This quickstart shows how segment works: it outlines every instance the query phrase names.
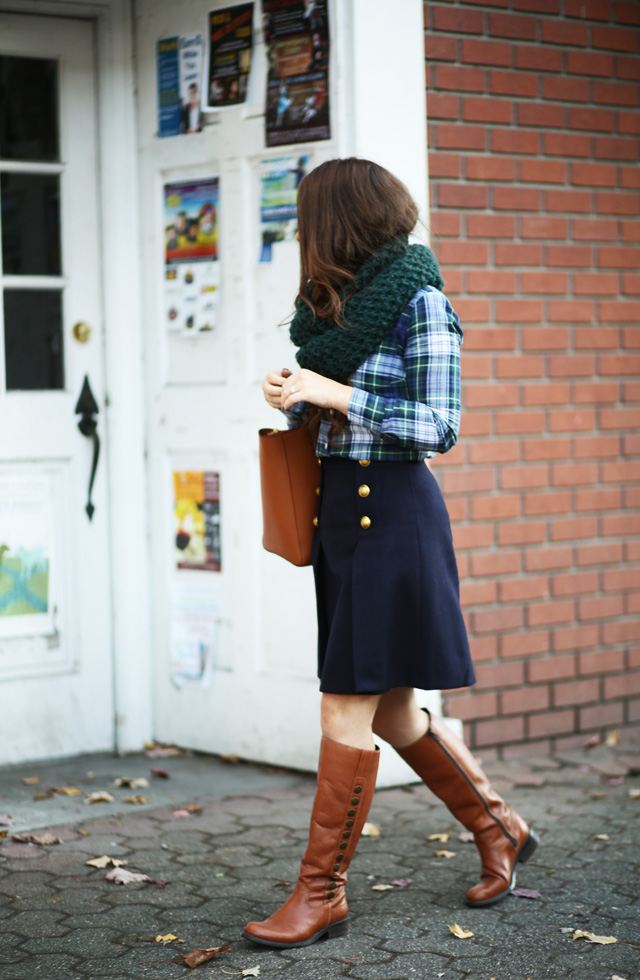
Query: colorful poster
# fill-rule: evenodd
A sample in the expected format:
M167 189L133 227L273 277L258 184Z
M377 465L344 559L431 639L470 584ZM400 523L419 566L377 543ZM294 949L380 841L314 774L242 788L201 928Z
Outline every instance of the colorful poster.
M158 99L158 136L163 137L199 132L202 128L202 102L200 88L202 74L204 43L202 33L195 33L158 41L157 49Z
M271 262L273 243L294 239L297 231L297 188L309 167L309 156L305 154L298 157L287 157L262 161L260 167L261 190L260 201L260 219L261 243L260 262Z
M198 471L175 471L173 475L174 487L174 528L175 558L177 568L221 572L220 501L220 477L218 473Z
M50 479L45 476L13 475L0 476L0 638L48 634L54 633L53 604L51 600L52 504L53 493Z
M203 687L209 686L217 652L220 617L220 599L217 589L212 591L211 586L176 581L173 587L171 602L171 677L178 687L186 683L197 684Z
M327 0L263 0L263 21L268 60L266 123L266 146L275 146L330 139L328 70L330 49Z
M213 109L245 103L251 60L253 37L253 1L213 11L208 14L208 48L207 67L205 77L207 101L207 109Z
M201 180L172 183L164 185L164 243L165 255L164 310L166 329L185 336L213 330L216 326L220 275L218 257L218 222L219 180L215 177Z

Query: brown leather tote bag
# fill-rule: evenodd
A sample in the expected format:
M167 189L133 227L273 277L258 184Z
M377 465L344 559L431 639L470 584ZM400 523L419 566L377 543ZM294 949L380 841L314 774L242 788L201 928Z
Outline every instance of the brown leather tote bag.
M263 545L265 549L282 557L297 566L310 565L313 536L317 517L319 474L318 461L315 454L315 445L307 424L296 429L283 430L263 429L259 430L259 454L263 515Z

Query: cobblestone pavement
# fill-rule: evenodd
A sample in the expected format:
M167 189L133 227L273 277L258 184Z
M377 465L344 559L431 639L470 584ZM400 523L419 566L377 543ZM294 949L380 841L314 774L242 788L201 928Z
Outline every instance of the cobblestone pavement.
M489 909L468 909L463 901L467 887L477 880L478 860L474 845L459 840L460 826L423 786L378 791L369 818L382 829L379 837L363 837L349 872L350 935L301 949L278 951L256 946L240 937L245 922L268 915L288 895L305 843L314 785L312 777L292 774L261 791L243 792L242 767L238 767L237 794L203 803L202 812L176 817L177 801L158 809L101 815L46 828L63 839L63 844L47 846L12 841L13 826L0 844L0 980L79 980L108 977L114 980L171 980L191 974L177 957L197 947L232 946L193 974L218 980L258 966L261 979L316 980L345 977L367 980L601 980L640 979L640 753L637 742L614 749L578 750L546 759L487 764L495 786L537 829L542 845L519 874L518 887L538 890L541 898L511 897ZM128 861L127 868L170 881L163 889L143 882L121 886L105 881L105 871L86 866L86 860L105 854ZM616 944L600 945L572 937L575 929L617 938ZM383 891L372 891L372 886L410 878L410 884ZM164 946L152 940L170 932L185 941ZM455 923L475 935L458 940L447 928ZM434 833L450 833L447 842L426 840ZM174 770L188 763L172 759L163 764ZM149 760L138 756L139 770L148 772ZM436 857L437 849L453 852L454 857ZM223 764L211 759L212 771Z

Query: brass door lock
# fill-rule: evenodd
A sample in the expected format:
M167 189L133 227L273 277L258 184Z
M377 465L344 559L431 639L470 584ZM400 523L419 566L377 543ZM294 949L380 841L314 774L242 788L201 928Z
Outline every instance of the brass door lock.
M80 343L87 343L91 337L92 331L90 326L84 322L80 321L73 326L72 332L75 339Z

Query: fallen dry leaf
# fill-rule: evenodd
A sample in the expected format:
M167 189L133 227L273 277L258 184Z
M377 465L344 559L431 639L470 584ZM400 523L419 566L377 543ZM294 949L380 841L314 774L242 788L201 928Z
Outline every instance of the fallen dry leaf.
M23 784L28 785L37 785L40 781L40 777L36 776L30 777L24 777L22 780Z
M155 937L155 941L164 944L162 945L167 945L171 943L184 943L184 940L171 933L163 935L158 935Z
M1 840L7 837L8 833L8 830L6 829L1 831L0 832L0 840Z
M628 797L632 799L640 799L640 789L635 788L633 789L628 790Z
M380 885L376 885L372 886L372 890L379 891L393 890L393 885L389 884L378 884Z
M91 832L91 831L84 829L79 829L78 828L77 833L82 836L90 836Z
M170 774L166 769L160 768L152 768L151 771L152 776L166 779L170 778Z
M52 787L51 791L56 794L69 796L70 797L81 796L83 791L78 788L73 786L65 786L61 787Z
M447 859L453 858L456 852L454 852L447 850L436 850L433 854L437 857L441 857Z
M541 893L537 890L533 889L517 888L510 893L516 896L531 899L537 899L542 897Z
M147 801L146 797L140 795L135 796L131 796L123 797L122 802L133 804L145 804Z
M611 980L627 980L627 978L620 977L619 975L612 975Z
M607 747L614 747L619 745L620 741L620 734L618 730L613 730L608 733L604 741L604 745Z
M438 841L442 843L446 843L450 837L450 833L435 833L428 836L427 840L432 841Z
M403 887L407 887L411 883L411 879L396 879L391 882L392 886Z
M598 835L594 835L593 839L596 840L600 840L607 841L610 839L608 834L596 834Z
M203 809L201 805L193 803L187 805L183 808L189 813L201 813Z
M232 951L232 948L224 946L219 947L204 948L196 948L189 954L180 954L180 958L186 966L192 969L210 960L223 951Z
M133 778L127 777L119 777L114 781L113 785L117 787L134 788L144 788L149 786L148 780L144 777Z
M115 868L128 864L128 860L123 860L111 857L107 855L102 855L102 856L86 861L85 864L86 865L102 869L106 867L111 863Z
M220 760L228 764L234 765L238 764L240 760L238 756L233 754L222 754L218 756Z
M475 934L471 931L465 930L456 923L453 925L449 925L448 927L451 933L457 937L457 938L464 939L473 937Z
M164 745L158 745L154 743L151 743L145 753L146 756L151 758L162 757L172 757L186 755L187 752L174 746Z
M157 887L163 887L167 885L169 881L163 881L154 879L147 875L116 867L105 875L105 880L118 884L123 885L136 882L147 882L153 884Z
M597 747L600 743L600 736L598 734L588 737L582 744L582 749L587 750Z
M92 804L102 802L115 802L114 798L108 791L96 791L87 795L84 800L85 804Z
M361 836L365 836L376 837L380 836L380 827L374 823L365 822L361 832Z
M63 840L59 837L47 832L40 834L22 834L12 835L12 840L24 843L32 843L44 846L58 844L62 844Z
M1 816L0 817L0 825L3 826L11 826L14 822L12 818L11 818L7 815L3 815Z
M600 944L604 945L617 943L617 938L610 936L598 936L590 932L582 930L576 930L573 935L573 939L585 938L589 942L595 944Z
M185 809L180 809L172 812L172 816L175 818L188 818L191 814Z
M247 968L242 970L242 976L251 976L255 977L259 976L260 972L260 966L255 966L257 967Z
M464 843L470 843L474 842L474 834L468 831L464 830L458 834L458 840Z

